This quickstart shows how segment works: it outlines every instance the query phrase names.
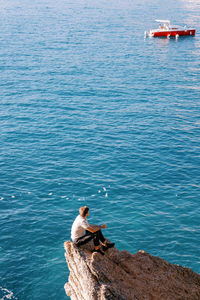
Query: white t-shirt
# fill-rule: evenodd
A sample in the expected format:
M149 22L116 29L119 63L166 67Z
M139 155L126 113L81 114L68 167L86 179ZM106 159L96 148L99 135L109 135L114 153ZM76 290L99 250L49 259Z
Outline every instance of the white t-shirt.
M71 237L72 241L74 241L79 238L83 236L85 234L85 230L91 225L86 221L86 219L79 215L78 215L72 225L71 232Z

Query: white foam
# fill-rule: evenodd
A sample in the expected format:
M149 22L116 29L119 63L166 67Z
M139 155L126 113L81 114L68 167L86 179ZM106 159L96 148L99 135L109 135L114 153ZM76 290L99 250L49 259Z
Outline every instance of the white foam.
M195 232L196 230L197 229L192 229L188 227L184 227L183 230L186 231L191 232Z
M78 201L85 201L85 197L80 197L79 199L78 197Z
M190 184L190 185L195 187L200 188L200 185L194 184Z
M49 195L52 195L54 193L50 192Z
M5 292L3 293L8 293L4 295L0 300L11 299L13 296L13 292L12 292L5 288L0 287L0 291Z
M3 200L4 198L5 197L0 197L0 200Z
M108 197L108 194L106 192L105 197Z
M106 191L106 189L107 188L103 187L103 190Z

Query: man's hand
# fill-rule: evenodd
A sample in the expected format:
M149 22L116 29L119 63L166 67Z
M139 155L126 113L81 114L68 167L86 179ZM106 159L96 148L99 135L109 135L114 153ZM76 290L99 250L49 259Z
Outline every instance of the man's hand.
M104 229L108 226L105 224L104 224L100 227L103 229Z

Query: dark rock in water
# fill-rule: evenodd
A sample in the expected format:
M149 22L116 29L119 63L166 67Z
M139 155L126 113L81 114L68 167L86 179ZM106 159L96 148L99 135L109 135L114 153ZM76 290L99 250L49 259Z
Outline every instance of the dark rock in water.
M98 253L91 253L92 246L91 242L86 246L78 248L71 242L67 241L64 244L66 260L70 271L68 282L65 285L65 290L67 294L73 300L153 300L200 300L200 275L187 268L172 264L158 257L154 257L142 250L133 255L126 251L118 251L115 247L106 251L104 256Z

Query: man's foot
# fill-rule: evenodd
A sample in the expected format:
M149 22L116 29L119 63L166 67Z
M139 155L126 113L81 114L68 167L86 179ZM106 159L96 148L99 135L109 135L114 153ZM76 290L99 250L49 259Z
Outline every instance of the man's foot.
M106 243L106 246L102 246L103 251L105 251L109 249L110 248L114 247L115 243Z
M95 253L96 252L102 254L100 255L104 255L104 254L100 249L94 249L90 252Z

